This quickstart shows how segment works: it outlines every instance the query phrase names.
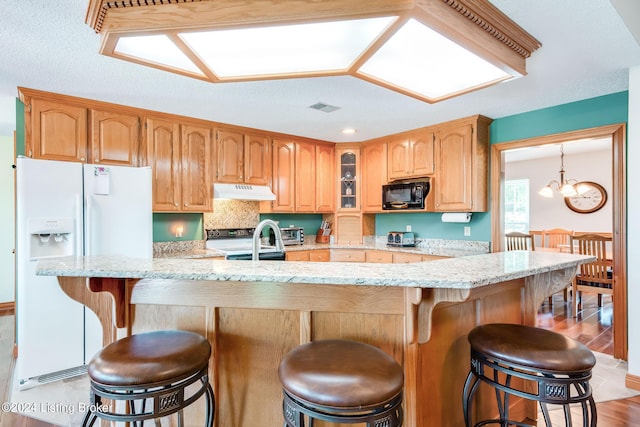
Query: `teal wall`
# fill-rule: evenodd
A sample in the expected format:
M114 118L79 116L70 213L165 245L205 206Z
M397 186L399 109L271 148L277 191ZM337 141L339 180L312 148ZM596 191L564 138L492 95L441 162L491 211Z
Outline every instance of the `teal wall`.
M490 128L490 140L491 144L566 132L620 123L626 123L628 118L628 92L625 91L589 99L500 118L493 121Z
M417 238L486 241L490 240L489 234L484 231L490 228L490 215L484 212L480 213L473 213L470 223L445 223L441 222L442 213L415 213L395 212L391 214L377 214L375 224L377 236L383 236L390 231L406 231L406 226L411 224L411 230L415 233ZM464 229L465 225L471 227L471 236L464 236Z
M299 227L303 227L305 235L315 235L320 227L322 220L322 214L261 214L259 219L271 219L278 222L280 227L287 227L292 226Z
M199 213L153 213L153 242L203 240L203 215ZM175 228L178 224L183 226L183 234L181 238L175 237Z

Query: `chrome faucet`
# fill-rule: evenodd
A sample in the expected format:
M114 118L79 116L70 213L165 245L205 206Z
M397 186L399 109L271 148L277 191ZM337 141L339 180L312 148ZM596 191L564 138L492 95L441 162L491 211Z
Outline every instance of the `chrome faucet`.
M270 226L273 230L275 237L275 246L277 251L284 252L284 245L282 241L281 232L276 222L270 219L265 219L259 223L256 227L253 235L252 250L252 260L259 260L259 253L261 245L260 239L262 234L263 229L267 226Z

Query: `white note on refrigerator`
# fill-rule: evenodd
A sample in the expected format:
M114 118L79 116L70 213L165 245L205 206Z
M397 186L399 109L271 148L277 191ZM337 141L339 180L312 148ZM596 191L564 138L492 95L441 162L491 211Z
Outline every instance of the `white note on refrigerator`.
M110 176L108 168L96 166L94 169L93 190L93 194L100 195L108 195L110 192Z

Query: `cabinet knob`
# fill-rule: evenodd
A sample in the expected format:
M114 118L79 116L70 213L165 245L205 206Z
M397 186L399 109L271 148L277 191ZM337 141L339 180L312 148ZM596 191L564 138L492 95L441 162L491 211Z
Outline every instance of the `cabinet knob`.
M178 207L180 205L176 202L175 201L174 206Z
M98 163L100 162L100 159L94 159L96 160L93 162Z
M86 158L82 157L79 159L83 162L86 160L84 159Z
M184 206L187 207L189 206L189 203L185 203Z

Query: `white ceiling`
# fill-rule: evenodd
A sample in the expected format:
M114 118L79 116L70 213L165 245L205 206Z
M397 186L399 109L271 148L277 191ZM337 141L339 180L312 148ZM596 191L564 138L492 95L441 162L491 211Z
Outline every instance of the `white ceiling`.
M413 99L351 77L334 77L256 82L214 84L188 78L99 55L100 38L84 21L88 0L45 1L41 0L1 0L0 8L0 135L11 135L15 126L15 97L20 86L245 126L338 142L365 140L474 114L496 118L621 91L628 90L628 68L640 65L640 45L619 14L640 16L640 3L636 0L613 0L616 8L607 0L491 0L495 5L541 42L542 46L527 62L528 76L432 105ZM334 112L328 113L307 108L318 101L342 108ZM355 136L343 136L340 130L351 126L358 130Z

